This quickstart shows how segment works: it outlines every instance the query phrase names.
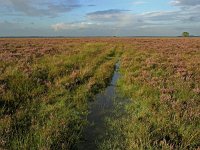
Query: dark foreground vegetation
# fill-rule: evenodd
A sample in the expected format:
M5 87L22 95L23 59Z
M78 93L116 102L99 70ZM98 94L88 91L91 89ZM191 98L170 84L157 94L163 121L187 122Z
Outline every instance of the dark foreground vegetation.
M99 144L99 149L192 149L196 149L200 148L200 73L200 38L151 39L111 38L102 38L96 39L84 38L82 39L0 39L0 149L75 149L81 137L82 130L87 125L88 104L94 95L102 89L106 87L113 73L115 63L120 60L120 67L121 78L118 83L118 90L121 95L129 99L129 102L121 106L124 111L117 111L118 105L113 116L107 119L107 135L104 142Z

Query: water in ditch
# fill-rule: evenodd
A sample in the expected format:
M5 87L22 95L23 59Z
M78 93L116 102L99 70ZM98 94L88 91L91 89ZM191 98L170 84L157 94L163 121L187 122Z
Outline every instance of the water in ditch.
M94 102L91 103L90 108L90 112L87 119L88 119L89 123L88 128L87 126L83 132L83 139L81 143L79 144L78 149L81 150L93 150L97 149L97 143L99 143L105 134L106 129L105 122L105 118L110 116L112 113L112 112L114 105L114 101L113 101L116 97L117 96L116 89L116 85L118 78L119 80L120 75L118 71L119 69L119 64L118 62L115 66L115 70L110 84L104 91L100 93L95 96Z

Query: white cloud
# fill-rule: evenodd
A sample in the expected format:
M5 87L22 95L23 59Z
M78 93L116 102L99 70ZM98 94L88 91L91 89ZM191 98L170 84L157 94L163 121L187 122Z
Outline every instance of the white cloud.
M142 5L148 3L147 1L137 0L139 1L135 1L131 3L134 5Z
M71 30L84 29L88 28L94 25L93 23L89 22L76 22L74 23L59 23L51 25L51 29L52 27L55 31L64 30ZM95 25L97 25L96 23Z

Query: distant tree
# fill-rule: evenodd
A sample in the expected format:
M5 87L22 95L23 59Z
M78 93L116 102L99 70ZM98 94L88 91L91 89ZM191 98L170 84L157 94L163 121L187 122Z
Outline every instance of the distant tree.
M182 35L184 37L189 37L189 32L183 32Z

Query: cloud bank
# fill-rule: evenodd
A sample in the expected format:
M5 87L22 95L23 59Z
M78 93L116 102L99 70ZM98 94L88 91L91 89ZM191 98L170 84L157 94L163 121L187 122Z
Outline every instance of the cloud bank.
M80 7L83 6L79 4L77 0L61 0L57 1L53 0L5 0L0 0L0 2L4 8L5 13L9 13L5 10L9 10L12 12L16 14L17 13L23 15L39 17L44 16L55 17L59 15L61 13L72 11L72 10Z
M173 0L171 3L178 6L193 6L200 5L200 0Z
M86 14L85 19L80 22L75 22L71 23L67 22L58 23L51 26L55 31L63 30L67 31L68 30L76 30L80 29L88 31L93 28L97 30L104 30L108 31L108 35L116 34L117 35L123 35L121 34L128 35L134 34L144 35L145 32L149 35L171 35L168 33L173 33L178 35L181 34L182 30L189 30L193 32L197 32L199 34L196 29L200 24L200 1L191 1L189 2L185 0L175 0L170 2L172 5L181 6L179 10L167 11L162 11L148 12L140 14L134 14L131 10L115 9L110 9L101 11L97 11L91 12ZM140 33L136 32L140 30ZM154 30L154 33L150 32Z
M180 35L184 31L188 31L196 35L200 35L199 25L200 27L200 0L169 0L167 4L176 9L151 11L147 12L145 10L139 13L135 13L134 9L130 9L129 7L119 8L121 7L116 8L112 5L103 9L99 7L95 0L91 4L89 0L42 0L0 0L1 7L0 10L0 14L5 18L0 20L0 36L5 35L17 35L21 36L28 35L62 36L117 36L152 35ZM130 4L139 7L142 5L148 5L153 2L145 0L136 0ZM10 16L10 21L6 18ZM83 14L81 10L84 10ZM72 14L75 16L70 16Z

